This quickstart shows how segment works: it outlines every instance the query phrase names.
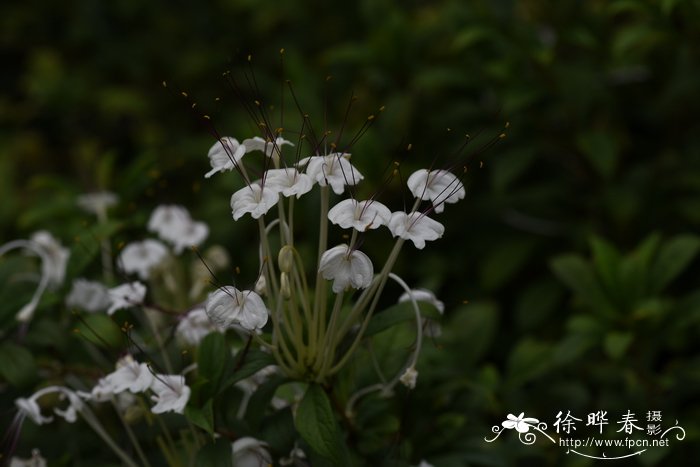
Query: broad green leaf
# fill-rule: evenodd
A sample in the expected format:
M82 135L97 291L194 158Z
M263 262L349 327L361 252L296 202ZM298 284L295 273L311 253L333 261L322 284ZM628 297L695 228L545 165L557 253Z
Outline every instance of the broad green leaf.
M0 376L15 387L19 387L28 383L37 376L34 358L31 352L25 348L9 342L0 344Z
M202 408L196 408L188 405L185 410L185 415L189 421L203 429L213 436L214 430L213 400L209 399Z
M252 430L257 431L263 418L266 414L268 407L279 386L289 381L285 376L278 375L272 377L256 388L248 403L245 417L249 424Z
M554 353L553 348L551 344L528 338L522 340L512 349L508 363L508 383L513 386L517 387L539 376L548 371L551 366L551 359Z
M656 293L660 292L680 274L693 260L700 250L700 239L694 235L679 235L667 241L660 249L652 266L650 282L651 290Z
M233 463L231 441L225 438L220 438L203 446L197 453L195 463L196 467L234 467Z
M590 306L593 313L610 318L615 316L616 312L609 298L605 293L597 279L590 265L582 258L576 255L568 254L554 258L551 262L550 266L559 279L575 292L580 299Z
M288 455L292 449L297 438L297 434L291 409L292 408L288 407L274 412L263 420L260 427L261 439L265 440L270 446L271 450L282 455Z
M276 364L274 357L268 353L255 349L250 349L244 356L241 352L235 358L233 363L228 365L223 384L219 388L224 389L233 384L252 375L263 368L270 365ZM243 362L240 361L243 357Z
M310 384L298 408L295 418L295 425L300 435L317 453L339 465L348 465L347 457L344 452L345 448L344 441L342 437L329 400L323 388L316 384Z
M218 332L212 332L203 339L199 346L197 354L197 366L199 374L202 377L209 383L208 393L205 397L210 397L218 392L223 374L226 367L231 362L230 349L226 343L224 335Z
M80 314L75 329L77 335L100 347L111 348L118 348L124 345L124 336L119 326L109 316L102 314Z
M613 359L617 360L624 355L632 341L634 336L631 332L612 332L605 336L605 339L603 343L606 353Z
M369 322L365 331L365 336L368 337L374 335L402 322L415 320L415 311L411 301L406 301L392 306L380 312L374 314ZM441 315L435 306L427 302L421 301L417 301L418 306L422 317L439 320Z
M649 288L650 272L652 260L657 250L661 238L656 234L652 234L645 239L633 252L629 254L621 261L620 272L620 287L622 296L624 299L627 312L636 305L638 301L644 298Z
M444 327L445 341L457 343L460 361L466 364L478 361L491 346L498 331L499 312L496 303L488 302L475 302L460 307L451 315L452 319ZM463 347L464 342L468 342L469 346Z
M591 248L593 255L593 261L596 272L601 279L604 287L609 292L614 292L619 285L618 270L621 257L619 252L609 242L599 237L595 236L590 239Z
M617 142L613 135L608 131L594 130L579 134L577 141L578 148L585 156L589 162L602 177L609 178L614 174L617 165L618 151Z

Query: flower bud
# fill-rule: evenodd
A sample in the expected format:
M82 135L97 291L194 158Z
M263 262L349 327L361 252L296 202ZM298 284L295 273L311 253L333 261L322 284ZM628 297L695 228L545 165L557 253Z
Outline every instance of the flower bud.
M291 288L289 280L289 276L287 272L282 272L280 278L280 293L282 297L286 300L291 297Z
M278 256L278 264L281 272L286 273L291 273L294 263L294 248L288 245L284 245L280 250Z

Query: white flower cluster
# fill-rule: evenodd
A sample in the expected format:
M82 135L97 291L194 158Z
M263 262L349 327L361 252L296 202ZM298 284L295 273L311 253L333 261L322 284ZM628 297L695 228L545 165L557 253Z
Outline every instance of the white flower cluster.
M337 324L335 315L329 324L325 324L326 304L325 281L332 281L331 290L337 296L331 315L340 314L345 293L354 290L366 290L353 306L345 323L371 315L403 243L408 240L418 249L423 249L426 243L441 238L445 227L428 214L443 212L446 204L455 203L467 195L464 186L457 176L446 170L418 170L408 178L407 185L416 200L411 210L394 212L374 198L360 200L351 195L330 206L330 193L341 195L364 179L363 175L350 161L350 153L333 149L331 153L313 155L299 159L299 148L293 162L283 157L282 146L294 146L291 142L277 136L266 140L258 137L239 141L233 137L223 137L212 146L208 154L211 169L205 176L236 169L246 184L231 195L230 204L233 219L237 221L248 214L259 222L261 270L253 290L241 291L232 286L219 287L206 301L206 313L222 329L233 327L259 333L271 317L273 325L273 342L278 339L282 341L277 360L287 373L303 373L308 364L323 377L339 368L331 364L337 343L323 337L326 331L336 340L349 330L348 324ZM303 268L303 260L293 246L294 202L312 190L316 184L321 188L321 221L318 258L315 270L309 275ZM360 250L358 236L385 226L396 240L395 246L378 275L369 256ZM254 181L249 176L246 155L254 151L264 151L262 177ZM344 237L350 240L334 246L328 246L328 223L351 231ZM274 225L279 225L278 272L270 260L276 254L270 245L269 232ZM418 291L405 296L401 300L440 302L430 292ZM412 388L417 374L411 365L405 369L401 381ZM420 321L426 328L428 336L437 336L440 332L438 323ZM306 364L294 359L304 353L307 345L320 354L306 357ZM313 295L307 289L306 278L315 274L317 278ZM274 220L266 222L265 218L275 206L278 214ZM432 204L427 209L420 209L424 200ZM304 340L320 339L315 344ZM327 326L327 330L319 330L317 326Z
M209 229L205 223L192 220L188 211L184 207L177 205L160 205L153 211L148 222L148 230L158 234L160 238L173 246L173 252L177 255L181 254L186 246L200 246L208 237ZM146 240L129 243L123 248L119 256L119 265L126 274L136 274L140 279L145 280L149 279L154 269L163 265L170 255L168 247L160 241L153 239L144 239Z
M152 399L156 404L150 409L154 414L168 412L183 413L191 392L189 387L185 383L185 378L181 375L155 374L147 364L138 362L128 355L119 360L116 365L116 370L102 378L98 382L89 393L79 392L78 394L85 399L97 402L108 401L113 397L127 391L133 394L143 393L149 390L153 392Z

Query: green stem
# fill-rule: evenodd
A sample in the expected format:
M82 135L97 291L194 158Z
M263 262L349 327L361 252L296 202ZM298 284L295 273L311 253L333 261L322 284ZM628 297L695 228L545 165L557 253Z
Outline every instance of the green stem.
M132 467L138 467L138 464L132 460L130 456L123 451L110 436L103 427L98 420L87 406L83 406L80 411L83 418L94 431L127 466Z

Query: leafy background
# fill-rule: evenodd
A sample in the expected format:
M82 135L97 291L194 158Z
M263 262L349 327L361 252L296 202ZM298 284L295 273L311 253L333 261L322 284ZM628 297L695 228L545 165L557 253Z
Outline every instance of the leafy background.
M4 64L0 84L0 236L3 242L46 228L77 250L87 243L84 224L89 220L74 204L75 195L103 188L120 193L118 241L140 236L149 212L160 202L182 203L212 227L211 241L226 245L244 272L256 269L240 248L252 233L231 222L228 201L232 190L223 176L204 183L207 150L214 140L190 104L210 114L220 132L243 138L254 135L254 127L222 78L222 72L242 67L249 52L262 91L275 103L283 79L289 79L311 117L321 122L324 106L337 126L351 91L359 97L349 127L386 105L376 124L353 149L353 161L368 177L368 191L380 184L385 166L400 159L403 175L428 164L466 166L467 199L442 214L446 236L423 251L407 250L397 270L410 284L432 288L447 305L442 338L429 344L419 366L419 384L412 393L403 392L363 423L364 442L351 448L384 456L444 465L591 465L550 445L522 446L511 432L489 445L483 438L510 413L523 413L551 423L559 409L585 419L585 413L608 409L612 425L629 408L641 419L648 410L662 410L666 426L677 420L687 431L686 439L628 461L634 465L669 465L687 460L700 435L698 334L700 330L699 248L700 200L700 3L689 0L628 0L573 2L505 1L361 1L355 2L218 0L205 3L117 0L109 2L28 0L0 5L0 50ZM62 305L49 299L43 306L28 352L12 346L3 332L2 364L40 368L52 351L70 358L72 336L51 335L50 314ZM38 432L28 434L27 450L41 439L41 450L68 464L97 455L97 448L59 434L43 440ZM37 376L3 371L2 420L10 420L13 399L35 385ZM4 286L0 311L1 328L10 328L19 303ZM394 183L382 195L395 209L407 193ZM379 255L389 241L377 235L365 247ZM507 122L507 137L482 152ZM3 259L0 270L5 279L14 265ZM466 132L474 138L466 150L458 151ZM283 78L278 50L286 49Z

